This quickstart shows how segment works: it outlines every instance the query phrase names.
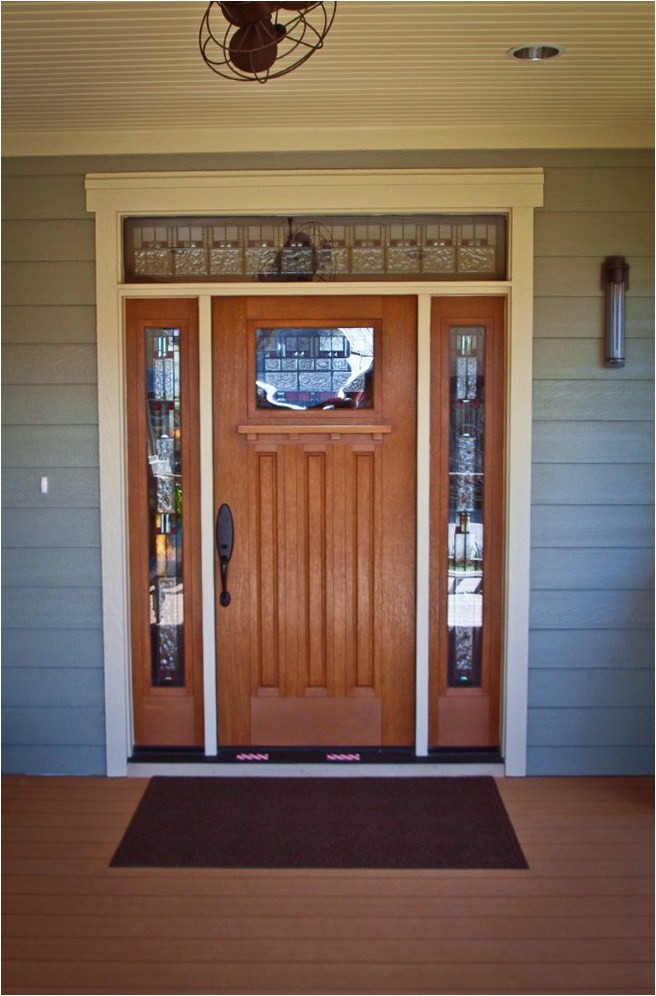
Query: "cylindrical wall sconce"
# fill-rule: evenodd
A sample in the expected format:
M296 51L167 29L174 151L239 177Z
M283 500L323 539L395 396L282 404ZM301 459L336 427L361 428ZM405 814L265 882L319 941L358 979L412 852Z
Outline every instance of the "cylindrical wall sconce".
M605 366L611 368L625 367L625 291L629 288L628 280L629 266L624 257L614 256L606 258L602 266L602 285L605 295Z

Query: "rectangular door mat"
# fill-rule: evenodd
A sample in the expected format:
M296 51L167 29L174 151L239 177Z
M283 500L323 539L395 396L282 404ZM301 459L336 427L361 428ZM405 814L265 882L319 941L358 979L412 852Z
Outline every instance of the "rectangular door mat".
M326 868L462 869L524 868L528 866L492 777L321 777L317 778L153 777L111 862L114 867Z

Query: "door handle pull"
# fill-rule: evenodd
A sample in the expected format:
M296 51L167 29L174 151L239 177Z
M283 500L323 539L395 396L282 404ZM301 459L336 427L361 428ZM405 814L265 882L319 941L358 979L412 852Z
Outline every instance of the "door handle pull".
M227 607L230 603L231 597L227 589L227 577L228 565L232 556L234 539L234 526L230 506L224 503L220 507L217 515L216 526L216 544L219 561L221 584L222 589L219 598L220 606Z

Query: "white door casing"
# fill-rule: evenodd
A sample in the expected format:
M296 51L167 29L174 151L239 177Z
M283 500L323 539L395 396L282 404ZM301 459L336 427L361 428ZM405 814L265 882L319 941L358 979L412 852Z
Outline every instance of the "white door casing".
M504 655L502 665L501 743L506 775L522 776L526 770L530 536L533 274L533 213L542 203L543 175L541 169L247 171L89 174L86 179L87 209L95 213L98 377L106 749L107 775L126 775L132 747L131 719L123 304L125 297L196 297L200 302L201 507L204 535L202 563L205 701L205 753L216 754L217 733L214 661L211 424L211 297L240 294L344 294L344 283L288 284L122 284L122 223L125 216L335 215L354 214L506 213L508 217L508 279L501 281L348 283L348 293L411 294L418 298L417 667L416 750L420 756L428 752L428 614L429 390L430 300L434 296L496 294L507 297L506 495Z

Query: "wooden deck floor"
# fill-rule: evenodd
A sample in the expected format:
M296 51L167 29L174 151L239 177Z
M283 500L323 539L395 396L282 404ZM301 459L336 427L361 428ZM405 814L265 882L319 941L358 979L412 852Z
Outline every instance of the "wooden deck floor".
M8 777L3 780L4 866L3 993L348 994L610 993L653 994L653 781L645 778L507 779L498 783L531 868L527 871L267 871L109 869L108 863L146 784L140 779Z

